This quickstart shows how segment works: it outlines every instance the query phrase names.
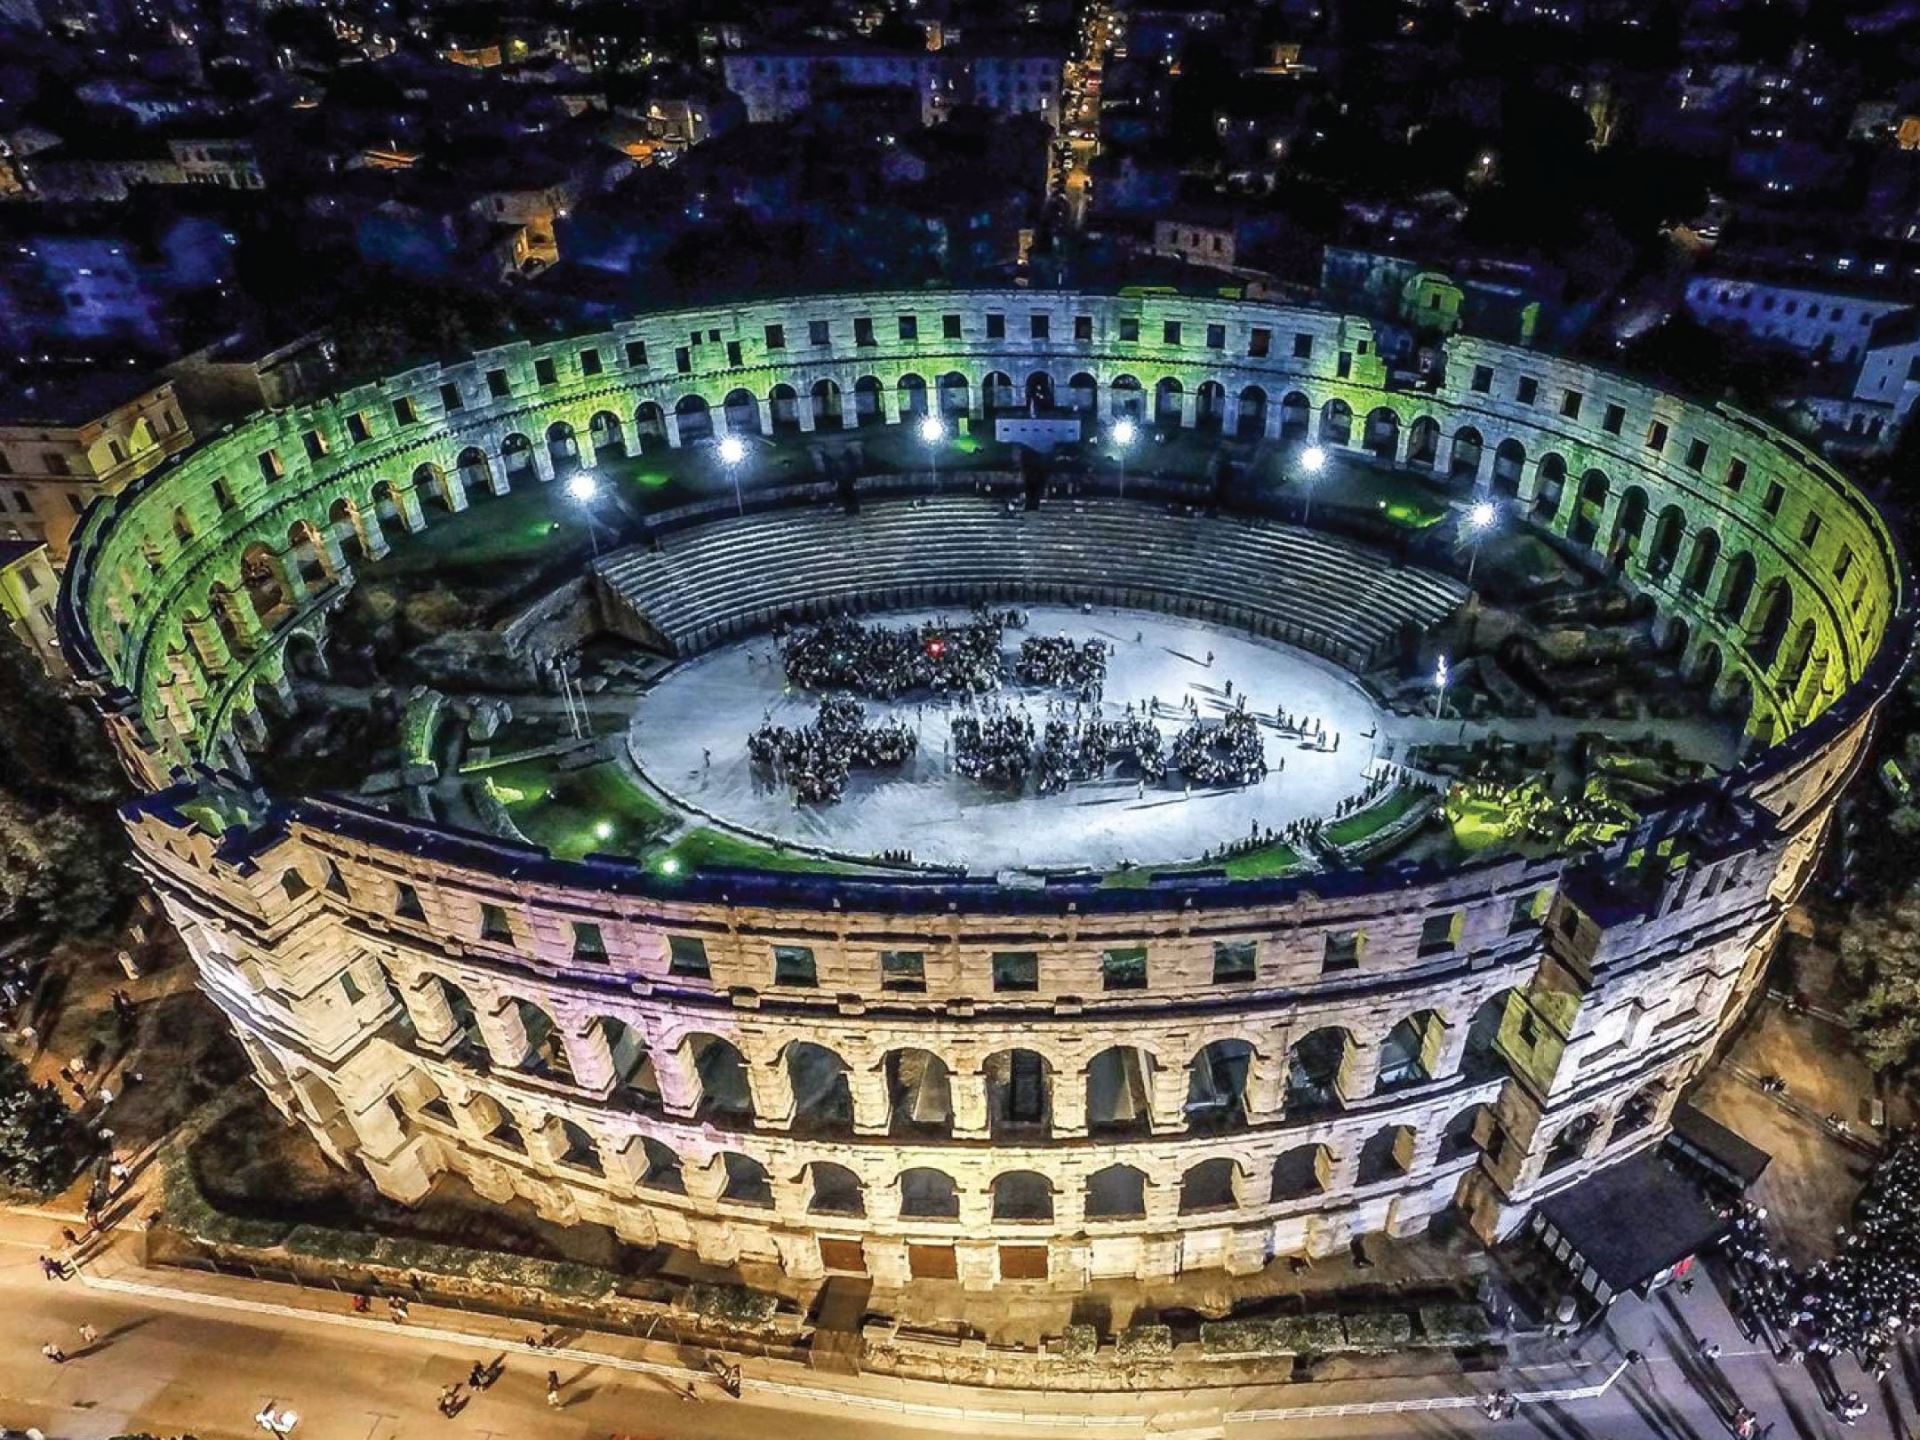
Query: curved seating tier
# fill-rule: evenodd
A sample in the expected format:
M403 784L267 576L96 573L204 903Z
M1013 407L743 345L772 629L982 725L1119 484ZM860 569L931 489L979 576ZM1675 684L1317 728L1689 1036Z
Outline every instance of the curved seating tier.
M1406 624L1429 630L1465 600L1466 587L1449 578L1401 565L1383 551L1319 532L1263 521L1207 515L1118 500L1054 500L1038 510L1007 512L1003 502L975 495L866 503L856 515L824 506L728 518L673 533L655 550L632 548L603 560L597 569L610 602L635 618L637 633L656 635L677 655L687 656L787 620L841 613L999 602L1092 603L1206 617L1305 647L1358 671L1377 663Z

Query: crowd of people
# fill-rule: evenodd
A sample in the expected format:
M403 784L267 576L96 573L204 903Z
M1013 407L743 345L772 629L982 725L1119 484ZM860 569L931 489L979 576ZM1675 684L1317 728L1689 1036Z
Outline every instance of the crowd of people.
M821 699L814 722L801 728L775 725L769 715L747 741L750 760L771 772L775 779L791 786L796 797L805 803L835 803L843 797L852 768L898 768L917 750L917 735L898 719L869 726L864 705L846 696L832 696Z
M1015 612L980 612L959 624L940 619L915 626L866 625L843 616L790 632L781 643L781 660L790 685L814 691L846 690L868 698L890 701L917 693L975 696L999 690L1003 679L1001 644L1004 628L1019 618Z
M1036 730L1031 716L1024 706L1009 706L989 702L978 709L955 714L950 725L952 764L957 773L982 782L1003 785L1022 785L1033 766Z
M1026 683L1071 691L1085 703L1097 702L1104 686L1111 649L1110 642L1095 638L1077 642L1065 636L1030 636L1022 641L1015 669L1020 679Z
M1258 723L1243 704L1227 713L1216 727L1194 719L1176 735L1172 745L1172 763L1188 787L1242 786L1257 783L1268 773L1264 743Z
M1162 733L1147 718L1130 713L1118 720L1082 717L1077 707L1073 715L1056 714L1044 728L1037 765L1037 787L1040 794L1060 793L1072 784L1101 778L1116 761L1136 772L1142 783L1164 779L1168 765Z

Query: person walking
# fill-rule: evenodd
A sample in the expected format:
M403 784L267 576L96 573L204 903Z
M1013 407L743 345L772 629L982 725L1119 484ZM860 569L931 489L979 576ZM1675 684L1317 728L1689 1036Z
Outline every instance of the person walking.
M48 1341L41 1348L41 1352L48 1360L57 1365L66 1363L68 1358L66 1354L56 1343Z
M562 1402L560 1392L560 1379L557 1370L551 1370L547 1371L546 1392L546 1403L551 1408L560 1408Z
M89 1323L84 1322L77 1328L84 1348L90 1348L98 1341L98 1330Z

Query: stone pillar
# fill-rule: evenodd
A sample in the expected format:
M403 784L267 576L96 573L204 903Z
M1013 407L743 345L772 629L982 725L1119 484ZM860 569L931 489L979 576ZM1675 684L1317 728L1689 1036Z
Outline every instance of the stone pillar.
M1274 1252L1271 1242L1272 1232L1269 1225L1257 1228L1237 1229L1229 1234L1223 1262L1225 1271L1231 1275L1253 1275L1263 1270Z
M608 1181L617 1191L630 1192L639 1189L647 1171L647 1162L643 1146L638 1137L629 1137L621 1144L608 1143L601 1145L602 1164Z
M1143 1200L1145 1219L1151 1226L1170 1227L1177 1222L1180 1198L1180 1185L1177 1175L1164 1180L1150 1176L1144 1190Z
M411 534L420 532L426 524L422 500L416 489L412 485L390 487L393 502L405 529Z
M237 592L221 592L210 596L210 604L220 607L241 643L249 649L257 648L266 632L246 594Z
M457 513L465 511L469 504L465 483L456 470L450 470L443 475L441 482L443 498L451 511ZM504 493L501 487L505 485L505 465L503 456L495 455L489 460L487 479L489 490L496 495Z
M1286 1084L1289 1073L1288 1052L1276 1042L1268 1052L1256 1052L1250 1063L1244 1102L1250 1122L1255 1123L1278 1119L1283 1108Z
M1195 427L1197 416L1197 392L1190 390L1183 390L1180 399L1180 428L1191 429Z
M874 1226L891 1226L899 1220L901 1207L901 1193L898 1184L862 1185L867 1220Z
M324 527L314 526L310 532L316 537L313 542L329 573L336 578L342 578L350 569L339 537L331 526Z
M1051 1102L1052 1134L1054 1138L1075 1138L1087 1136L1088 1131L1087 1091L1088 1075L1085 1068L1053 1072L1051 1079Z
M1433 474L1444 479L1450 475L1452 463L1453 437L1441 431L1436 436L1432 464Z
M794 1234L776 1231L774 1238L783 1272L793 1279L810 1280L821 1278L825 1272L819 1254L817 1242L811 1234Z
M889 425L897 425L901 419L901 409L898 385L883 386L880 392L881 409L884 422Z
M1097 423L1104 427L1112 418L1112 390L1109 380L1096 377L1095 388L1095 414Z
M275 566L277 576L291 605L298 607L308 600L311 592L296 560L292 554L279 556Z
M437 977L426 975L413 984L400 987L400 995L418 1041L429 1050L443 1052L452 1047L459 1038L459 1028L447 999L444 987Z
M757 401L761 435L771 437L775 432L773 405L770 397L762 396Z
M719 1203L727 1185L727 1173L723 1159L716 1154L704 1162L696 1162L690 1159L683 1161L681 1169L683 1185L688 1198L698 1202L703 1209Z
M269 737L268 728L256 704L250 694L243 699L237 700L230 712L232 724L246 743L257 749L265 745Z
M860 1135L886 1135L891 1127L892 1109L886 1073L883 1065L875 1068L851 1070L847 1076L852 1100L854 1132Z
M975 421L984 419L986 412L985 380L970 381L968 388L968 406L967 413L970 419Z
M1326 1192L1332 1197L1344 1197L1354 1189L1357 1181L1363 1141L1357 1134L1343 1138L1331 1157Z
M258 685L264 684L286 711L291 712L296 704L293 688L286 674L284 651L275 651L264 658L255 674L256 694Z
M588 1021L584 1029L571 1033L563 1032L562 1036L575 1084L582 1089L602 1094L610 1093L615 1079L614 1062L604 1029L596 1018Z
M363 552L369 560L378 560L386 557L391 551L380 524L378 513L376 509L368 514L362 515L356 522L356 530Z
M1467 1018L1459 1018L1445 1025L1430 1070L1430 1078L1437 1080L1452 1078L1459 1073L1469 1036L1470 1025Z
M1378 1078L1380 1041L1371 1037L1363 1038L1355 1036L1350 1039L1336 1079L1335 1088L1343 1104L1349 1106L1374 1092Z
M663 426L666 440L670 448L681 448L682 444L678 415L675 411L663 409Z
M843 431L858 429L858 408L857 391L851 383L841 384L839 392L840 402L840 427Z
M555 468L551 451L546 444L536 442L532 449L533 466L537 478L542 485L551 482L555 477Z
M811 433L815 431L817 422L810 389L800 389L796 391L795 406L799 429L803 433Z
M1157 1135L1179 1133L1187 1128L1186 1104L1191 1084L1190 1070L1184 1065L1166 1065L1155 1068L1152 1074L1149 1098L1152 1132Z
M665 1114L676 1119L691 1119L698 1109L701 1097L701 1086L693 1058L687 1046L683 1043L671 1047L649 1048Z
M1240 417L1240 400L1237 394L1228 393L1225 398L1222 408L1222 434L1227 437L1234 437L1238 432Z
M1264 415L1264 438L1276 441L1281 437L1284 414L1283 396L1277 397L1270 393Z
M989 1134L987 1084L984 1072L979 1070L965 1071L955 1070L949 1077L950 1100L952 1111L952 1132L955 1139L983 1139Z
M525 1064L530 1048L530 1040L518 1009L509 997L498 997L490 1007L484 1003L476 1006L476 1020L493 1063L500 1068L518 1070Z
M183 621L183 628L204 669L210 673L224 673L232 664L233 657L224 635L210 613L207 617L186 616Z
M796 1102L784 1057L777 1056L768 1062L748 1062L747 1069L756 1127L783 1130L790 1127L794 1117Z

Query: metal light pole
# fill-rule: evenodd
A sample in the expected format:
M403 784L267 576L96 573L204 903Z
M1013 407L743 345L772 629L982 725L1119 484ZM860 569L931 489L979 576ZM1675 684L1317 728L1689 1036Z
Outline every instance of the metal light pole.
M1113 424L1110 430L1110 437L1115 449L1118 464L1120 497L1124 499L1126 480L1126 457L1131 445L1137 437L1137 426L1130 416L1122 415Z
M1450 676L1447 658L1443 652L1438 658L1435 675L1436 698L1434 719L1439 720L1443 717L1444 699Z
M927 448L931 472L937 482L939 448L947 433L946 425L939 416L929 413L921 418L918 425L918 437Z
M599 493L599 482L590 470L581 469L568 478L566 488L568 497L581 506L588 525L593 556L598 558L597 529L592 506Z
M1303 521L1310 522L1313 487L1316 480L1323 472L1327 463L1327 453L1318 443L1309 446L1300 454L1300 464L1304 479L1305 497L1303 512Z
M1489 501L1482 500L1469 507L1466 519L1469 533L1473 536L1469 564L1466 574L1466 581L1471 587L1482 539L1489 528L1494 524L1497 517L1496 507Z
M735 490L737 515L744 516L744 504L739 475L739 468L746 458L747 452L745 444L738 436L729 434L720 438L717 448L718 456L730 479Z

